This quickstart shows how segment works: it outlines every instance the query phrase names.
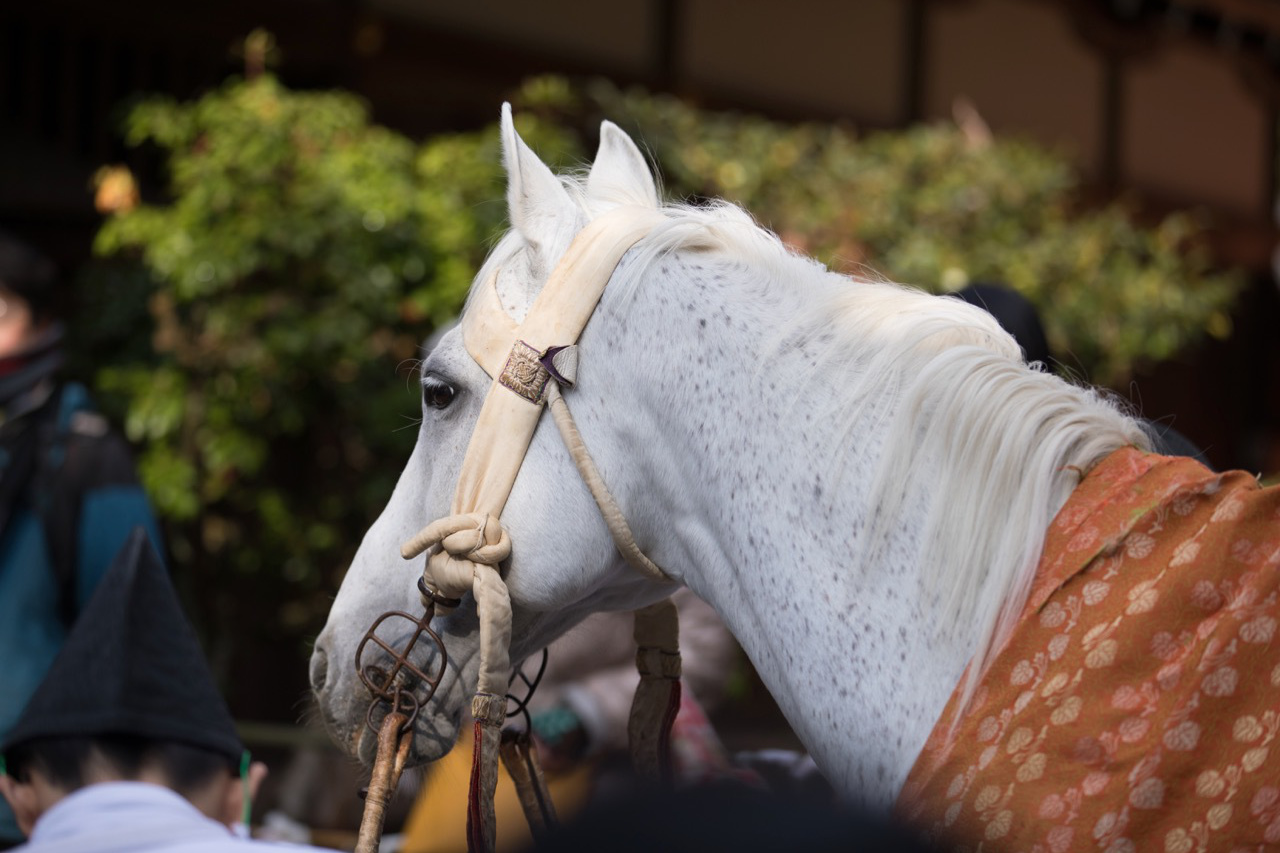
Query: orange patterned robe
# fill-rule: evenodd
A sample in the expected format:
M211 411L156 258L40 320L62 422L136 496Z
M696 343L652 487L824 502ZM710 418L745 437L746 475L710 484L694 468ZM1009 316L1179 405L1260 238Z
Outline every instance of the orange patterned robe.
M1088 474L1053 521L1023 621L982 678L970 708L950 731L959 696L953 696L909 776L898 802L899 814L950 846L971 851L1251 851L1280 848L1280 571L1280 487L1263 489L1245 472L1214 473L1192 460L1157 456L1126 447L1107 457Z

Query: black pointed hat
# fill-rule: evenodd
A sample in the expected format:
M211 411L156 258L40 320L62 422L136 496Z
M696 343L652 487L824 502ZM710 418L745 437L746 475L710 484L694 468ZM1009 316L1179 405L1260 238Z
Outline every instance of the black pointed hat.
M135 529L100 581L47 674L0 747L4 752L21 743L44 738L125 734L157 741L173 741L209 749L238 762L244 749L193 629L187 620L170 581L143 528Z

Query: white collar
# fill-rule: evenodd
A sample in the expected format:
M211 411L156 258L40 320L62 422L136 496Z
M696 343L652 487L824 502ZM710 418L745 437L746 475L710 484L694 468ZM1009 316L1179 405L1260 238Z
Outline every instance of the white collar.
M69 839L89 833L95 836L118 833L138 841L141 834L150 838L153 832L162 833L157 839L175 840L175 833L185 840L233 835L230 828L206 816L178 793L161 785L130 781L93 784L72 792L43 814L35 825L29 843L39 849L39 845L64 843Z

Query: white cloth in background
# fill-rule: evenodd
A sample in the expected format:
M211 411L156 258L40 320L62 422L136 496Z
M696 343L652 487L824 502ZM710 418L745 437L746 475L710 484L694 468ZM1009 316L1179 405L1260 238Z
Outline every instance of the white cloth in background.
M308 851L322 852L320 848L247 839L239 836L226 826L205 816L183 797L168 788L141 782L111 782L90 785L72 793L49 809L37 822L27 843L14 849L13 853L243 853L274 850L282 853Z

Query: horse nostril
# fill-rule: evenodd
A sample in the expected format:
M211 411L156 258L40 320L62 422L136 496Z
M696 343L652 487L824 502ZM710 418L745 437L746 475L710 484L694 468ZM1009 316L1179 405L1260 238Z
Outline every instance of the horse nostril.
M317 646L313 652L310 663L310 680L313 691L317 693L323 691L327 680L328 661L327 654L322 646Z

